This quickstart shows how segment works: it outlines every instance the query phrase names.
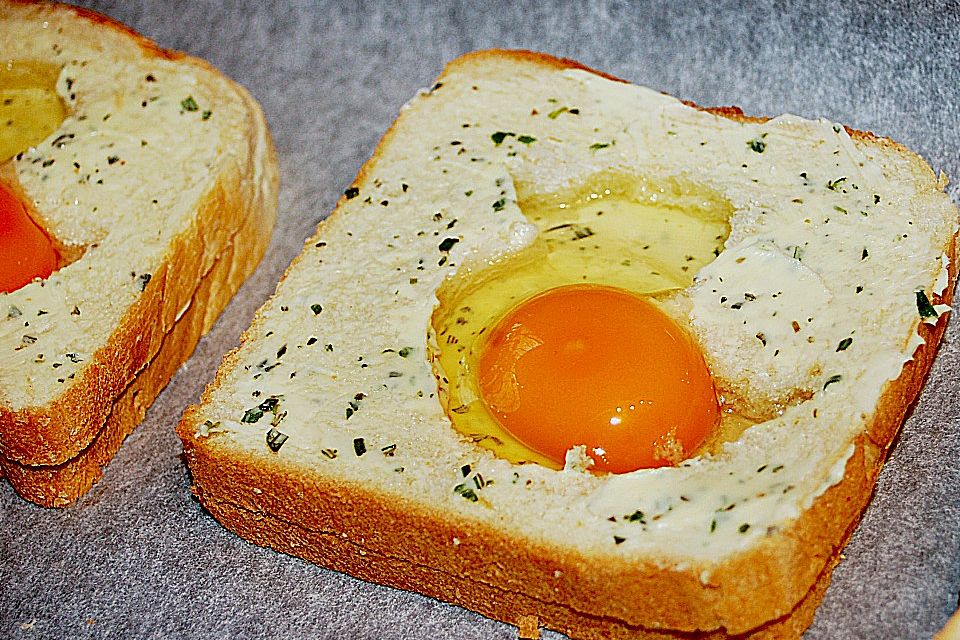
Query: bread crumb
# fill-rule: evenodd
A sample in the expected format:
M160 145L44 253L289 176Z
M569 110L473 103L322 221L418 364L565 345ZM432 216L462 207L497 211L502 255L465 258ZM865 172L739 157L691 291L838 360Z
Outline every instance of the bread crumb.
M537 640L540 638L539 621L537 616L527 615L519 616L518 625L518 638L522 640Z
M583 473L587 471L590 467L594 465L594 461L587 453L587 446L582 444L573 446L567 450L565 457L564 472L570 471Z

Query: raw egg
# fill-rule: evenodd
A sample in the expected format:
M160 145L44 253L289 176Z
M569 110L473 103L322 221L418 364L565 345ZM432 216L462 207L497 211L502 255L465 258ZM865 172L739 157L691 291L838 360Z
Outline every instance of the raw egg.
M60 71L59 66L44 62L25 60L7 60L0 63L0 161L1 173L15 174L9 162L12 157L30 147L37 145L57 129L65 118L66 110L56 91L56 84ZM60 256L50 239L28 214L27 207L13 188L0 180L0 293L10 292L18 289L37 278L47 278L58 266Z
M0 292L7 293L18 289L37 278L46 278L58 267L58 254L49 238L33 221L28 215L22 202L9 187L0 182L0 262Z
M696 342L667 315L643 298L621 289L592 285L571 285L552 289L527 300L508 312L486 335L477 369L481 399L502 426L526 445L562 465L569 449L582 444L598 470L618 473L679 463L700 446L719 419L719 408L710 375Z
M596 471L615 472L675 464L698 453L711 443L729 415L721 413L710 375L697 341L685 327L685 314L677 299L699 269L717 257L729 232L730 205L708 189L674 182L657 186L630 176L603 175L590 182L592 186L560 193L520 197L520 206L527 220L538 227L538 239L527 249L498 262L460 273L441 287L432 321L433 360L441 398L454 428L475 443L514 463L534 463L562 469L568 451L582 444Z
M56 91L56 84L60 71L59 66L44 62L27 60L0 60L0 138L0 164L18 153L41 142L59 127L68 112Z

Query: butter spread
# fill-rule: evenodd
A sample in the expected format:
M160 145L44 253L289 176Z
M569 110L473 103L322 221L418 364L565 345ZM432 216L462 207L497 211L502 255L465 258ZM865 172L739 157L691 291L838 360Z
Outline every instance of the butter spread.
M784 116L762 124L735 121L697 110L649 89L613 82L576 69L548 75L550 80L462 78L456 68L438 85L413 99L363 175L290 269L276 296L261 309L221 387L212 391L201 417L246 450L316 467L332 477L357 481L388 495L415 492L427 503L509 529L518 535L562 546L574 534L581 545L614 556L648 552L676 566L693 559L707 566L782 528L843 477L855 435L863 430L886 383L897 378L919 342L917 290L931 295L944 270L944 240L955 231L956 212L931 179L922 196L882 144L857 143L839 125ZM762 420L716 452L667 468L607 476L508 463L453 430L441 406L428 350L430 319L441 284L462 269L493 263L532 244L535 234L517 203L518 194L549 195L604 173L634 175L652 185L689 181L721 195L733 210L726 247L674 301L696 333L722 392L755 411ZM267 446L273 431L289 437L280 448ZM655 191L650 198L671 198L669 191Z
M14 410L47 404L59 395L82 370L94 361L94 355L146 288L175 236L186 231L195 219L197 204L211 187L225 159L220 149L244 147L244 111L223 98L234 92L227 80L186 71L184 63L143 51L128 35L58 15L42 22L30 14L36 8L26 7L5 19L0 39L0 60L40 60L57 69L56 90L68 113L58 128L37 144L24 150L11 161L14 174L38 212L48 234L81 256L47 278L0 297L0 402Z

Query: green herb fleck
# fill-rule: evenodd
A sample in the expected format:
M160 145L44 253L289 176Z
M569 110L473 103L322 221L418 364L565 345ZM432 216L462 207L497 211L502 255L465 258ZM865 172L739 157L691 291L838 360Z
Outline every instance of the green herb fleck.
M613 539L616 545L619 545L623 543L626 539L626 538L619 536L615 535L614 534Z
M595 151L608 147L612 144L610 143L602 143L598 142L590 145L589 149Z
M469 487L464 483L460 483L454 487L454 492L466 499L472 502L478 502L478 497L474 490Z
M746 523L743 524L742 523L738 529L739 533L744 533L748 531L750 527L750 524Z
M515 134L511 132L497 131L490 136L495 145L496 146L500 146L507 136L515 136Z
M837 374L829 377L823 386L824 391L829 385L838 382L842 379L841 375Z
M310 306L310 308L313 312L315 316L321 313L323 309L321 305L315 303Z
M192 96L189 96L181 102L180 105L183 110L189 112L194 112L199 109L198 104Z
M353 443L355 454L359 457L365 454L367 450L364 439L361 437L353 439Z
M752 150L757 153L761 153L765 152L766 144L760 137L747 141L747 146Z
M923 318L934 318L938 317L938 313L930 302L927 296L923 290L916 290L916 301L920 317Z
M448 237L443 240L439 245L439 251L445 253L450 251L454 245L455 245L459 242L459 238Z
M355 187L351 187L344 190L344 195L348 200L357 197L359 194L359 188Z
M203 112L201 117L203 121L209 120L212 115L212 111L208 110L203 111Z
M495 212L500 212L505 208L506 202L506 198L501 198L493 203L492 207Z
M836 191L841 184L847 180L847 176L843 176L833 180L829 180L826 184L826 188L832 191Z
M275 411L279 403L279 397L270 397L255 407L247 410L241 420L242 423L255 423L260 420L264 413L267 412Z
M409 356L412 351L412 347L403 347L398 351L398 355L403 358L405 358Z
M636 510L635 512L626 516L626 520L629 522L638 522L642 524L646 524L645 517L644 513L640 510Z
M536 138L528 135L521 135L517 137L518 142L528 145L536 141Z
M560 115L565 112L569 110L567 106L562 106L548 113L548 119L556 119Z
M289 438L287 435L280 432L274 428L271 428L266 435L266 442L269 448L274 452L278 452L283 445Z
M848 337L840 341L836 350L838 352L846 350L852 343L852 338Z

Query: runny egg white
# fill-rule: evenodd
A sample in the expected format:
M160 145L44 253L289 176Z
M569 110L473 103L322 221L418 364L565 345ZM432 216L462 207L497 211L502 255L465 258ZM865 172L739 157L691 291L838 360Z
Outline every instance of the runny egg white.
M598 471L615 473L676 464L705 449L744 419L721 406L702 353L676 297L691 284L695 273L720 253L729 231L730 205L714 193L680 182L656 186L631 176L603 175L578 190L520 199L521 208L540 233L532 247L499 263L459 275L438 291L439 305L432 317L434 364L444 405L456 430L511 462L533 462L557 469L569 461Z

